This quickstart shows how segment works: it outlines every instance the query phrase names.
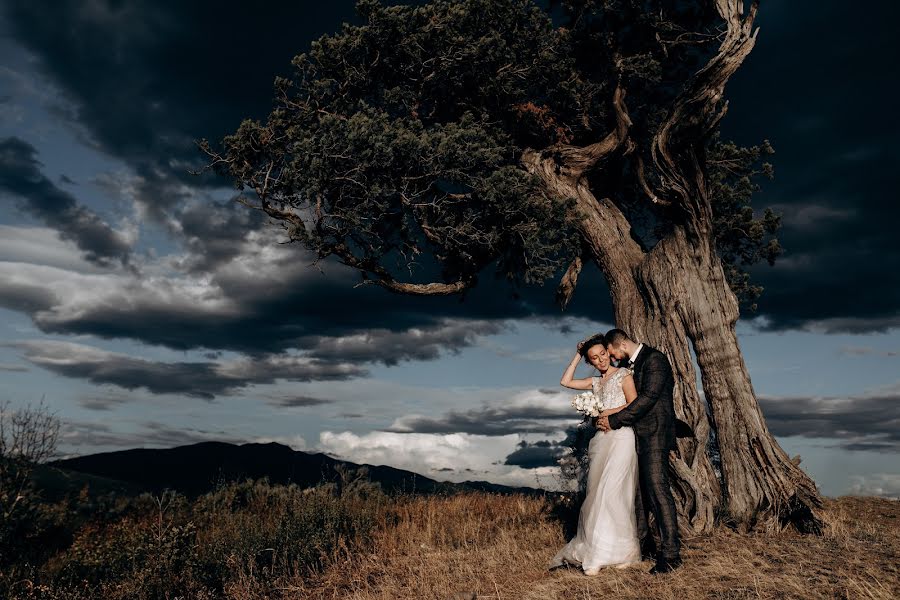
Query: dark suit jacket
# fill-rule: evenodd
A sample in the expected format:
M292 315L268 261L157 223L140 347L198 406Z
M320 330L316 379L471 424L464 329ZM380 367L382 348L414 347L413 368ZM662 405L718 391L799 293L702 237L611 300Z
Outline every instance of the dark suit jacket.
M638 451L643 452L657 450L666 452L673 448L675 443L675 421L673 395L674 378L670 363L663 353L645 344L639 354L633 367L635 384L638 395L635 400L619 412L609 416L610 428L617 429L623 426L632 426L638 440Z

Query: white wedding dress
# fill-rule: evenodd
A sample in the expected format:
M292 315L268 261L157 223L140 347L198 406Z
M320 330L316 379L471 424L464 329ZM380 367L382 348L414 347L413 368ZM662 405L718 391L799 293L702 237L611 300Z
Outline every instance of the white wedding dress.
M570 564L579 566L586 572L594 572L601 567L615 565L620 566L642 561L636 525L635 496L638 483L638 467L634 433L630 426L606 432L597 431L588 445L589 466L586 498L580 510L577 533L551 560L549 568ZM621 380L631 372L625 368L621 368L604 382L598 377L593 377L593 391L602 397L606 408L615 408L626 403Z

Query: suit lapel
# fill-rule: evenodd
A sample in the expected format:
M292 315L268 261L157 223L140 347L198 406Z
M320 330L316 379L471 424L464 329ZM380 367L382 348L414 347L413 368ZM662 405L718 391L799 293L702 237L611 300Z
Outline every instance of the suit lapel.
M636 387L640 388L640 382L643 366L651 348L645 344L644 345L635 362L632 368L634 372L634 376Z
M641 364L642 365L646 358L648 353L652 349L645 344L641 350L635 361L634 366L635 369L639 368Z

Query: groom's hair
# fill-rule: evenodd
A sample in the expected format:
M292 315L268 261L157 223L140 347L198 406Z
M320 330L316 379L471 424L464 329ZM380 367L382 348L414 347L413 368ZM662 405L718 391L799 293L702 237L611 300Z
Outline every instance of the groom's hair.
M620 329L615 328L606 333L606 337L608 344L612 345L614 344L618 344L623 341L632 341L628 334L624 331Z

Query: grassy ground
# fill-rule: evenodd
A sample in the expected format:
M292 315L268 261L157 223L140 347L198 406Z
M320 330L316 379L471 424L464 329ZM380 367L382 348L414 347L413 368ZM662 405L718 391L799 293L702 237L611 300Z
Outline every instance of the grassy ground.
M609 599L653 598L679 600L707 598L900 598L900 501L851 497L828 500L823 515L827 526L824 535L812 538L791 532L740 534L723 527L711 535L683 541L684 566L674 573L651 577L648 563L625 570L606 569L589 578L576 569L547 572L546 563L564 542L563 522L549 499L472 493L450 496L389 497L360 481L339 489L332 485L309 490L260 483L235 484L191 502L181 497L117 501L71 522L72 507L56 506L46 519L55 527L37 532L48 549L0 568L0 597L40 600L125 599L358 599Z
M657 577L647 573L650 563L625 570L606 569L592 578L575 569L547 572L545 563L564 541L559 525L547 516L547 506L538 500L469 495L446 499L418 499L401 508L397 525L380 530L371 553L342 555L320 575L295 588L298 597L371 599L422 598L560 599L647 598L682 600L705 598L900 598L900 502L881 499L848 497L828 501L825 513L827 532L819 538L790 533L742 535L724 528L709 536L684 541L684 567L673 573Z

